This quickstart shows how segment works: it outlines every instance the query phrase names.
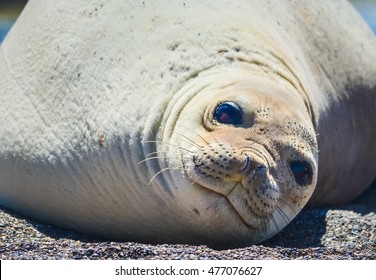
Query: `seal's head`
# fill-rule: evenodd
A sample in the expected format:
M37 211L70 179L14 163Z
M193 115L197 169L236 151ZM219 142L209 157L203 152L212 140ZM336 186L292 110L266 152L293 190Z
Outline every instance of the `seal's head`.
M174 106L181 109L170 115L170 123L166 124L163 143L169 138L166 158L176 185L175 198L182 200L181 206L189 204L201 222L201 226L193 225L186 233L201 231L200 238L207 244L225 246L242 246L263 241L278 232L292 220L308 201L315 187L317 176L317 148L316 137L308 110L296 89L269 79L237 75L223 76L214 75L204 79L210 86L204 83L199 86L187 88L182 96L190 96L189 91L194 95L187 99L174 102ZM172 115L176 116L171 120Z

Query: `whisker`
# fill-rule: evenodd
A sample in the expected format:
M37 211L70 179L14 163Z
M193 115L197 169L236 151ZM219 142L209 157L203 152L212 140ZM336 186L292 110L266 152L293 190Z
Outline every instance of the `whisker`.
M167 143L161 141L151 140L149 141L144 141L141 143L155 143L163 145L166 145L179 148L183 148L182 147L176 144L170 143L171 142ZM188 151L192 153L191 151L187 150ZM156 153L158 152L154 152L152 153Z
M181 142L186 144L190 146L192 146L196 148L201 151L205 150L204 149L204 147L202 146L200 146L196 143L190 141L192 140L189 140L190 142L182 140L181 141ZM179 148L182 148L182 146L173 145Z
M170 167L166 167L168 168L165 168L156 173L151 179L148 184L149 186L153 180L160 174L165 171L170 170L172 169Z
M149 160L158 159L163 159L166 157L156 156L158 157L153 157L147 158L139 162L138 164L140 164Z
M276 149L276 154L279 154L283 149L287 147L287 145L280 145L282 146L278 149Z
M318 154L320 151L318 148L314 147L311 148L316 151Z
M273 213L272 212L269 216L272 221L274 225L278 232L279 230L280 232L280 228L274 217Z
M267 105L269 100L269 96L266 96L265 102L264 105L263 111L266 111Z
M192 180L191 183L191 185L198 184L197 182Z
M146 157L159 153L156 151L154 152L152 152L146 155L145 154L145 159Z
M275 181L279 183L284 183L284 181L274 178L274 182Z
M280 216L288 223L292 222L291 221L291 220L278 205L276 208L276 209Z
M143 143L162 143L163 145L163 142L162 141L154 140L144 140L140 142Z
M179 149L185 150L186 151L192 154L193 154L195 153L185 148L180 146Z
M179 170L180 171L189 171L189 169L183 167L183 166L179 166L174 168L170 167L167 167L161 170L154 175L150 180L148 184L149 186L151 183L157 176L166 171L169 170L172 172Z
M262 230L265 236L268 235L268 231L269 232L267 224L268 224L267 217L262 217L261 222L261 224Z
M262 104L260 96L260 94L257 94L258 103L260 104L258 104L259 110L262 110Z
M178 132L173 132L175 133L191 142L193 144L197 147L202 150L204 147L205 146L201 146L197 143L188 137Z
M230 189L232 190L228 190L230 191L226 194L226 196L230 195L235 188L239 185L241 185L242 188L243 186L239 183L234 183L234 186Z
M205 143L208 145L210 143L198 133L190 128L183 126L183 128L190 130L192 132L202 139L204 142Z
M278 199L291 209L294 213L296 216L298 214L289 204L282 199L280 199L282 198Z
M210 133L209 132L209 136L214 139L214 141L217 143L221 143L213 136L215 135L213 135Z
M190 169L183 167L185 166L179 166L177 167L172 169L171 172L178 171L176 170L183 171L187 171Z
M231 146L230 147L234 148L231 142L229 142L227 143Z

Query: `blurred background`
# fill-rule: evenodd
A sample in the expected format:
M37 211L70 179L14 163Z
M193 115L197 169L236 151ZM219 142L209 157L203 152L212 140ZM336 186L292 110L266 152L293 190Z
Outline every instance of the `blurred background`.
M27 0L0 0L0 44L4 38L19 14L22 10L23 6L26 4ZM371 27L376 34L376 0L349 0L356 8L365 19Z
M1 43L17 17L23 8L27 1L28 0L0 0L0 43Z

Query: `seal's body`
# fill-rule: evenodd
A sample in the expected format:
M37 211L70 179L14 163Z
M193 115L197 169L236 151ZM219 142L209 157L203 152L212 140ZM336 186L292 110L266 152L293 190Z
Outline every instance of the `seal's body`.
M152 242L182 242L223 247L243 246L262 241L279 231L302 209L316 189L311 201L317 204L337 204L349 201L362 192L376 175L376 148L373 141L376 124L376 38L351 6L343 1L237 1L235 5L227 1L95 1L90 3L79 1L35 1L31 0L2 45L0 51L0 203L24 214L66 227L112 239Z

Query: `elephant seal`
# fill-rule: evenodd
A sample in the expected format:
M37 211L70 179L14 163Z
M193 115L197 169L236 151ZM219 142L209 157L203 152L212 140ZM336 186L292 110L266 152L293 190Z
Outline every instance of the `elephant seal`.
M376 176L376 148L374 144L376 121L376 40L373 34L353 8L346 1L263 1L241 0L235 4L228 1L125 1L121 0L101 1L36 1L30 0L0 50L0 203L18 212L64 227L109 239L158 243L206 244L218 248L247 246L268 239L286 226L309 201L318 205L345 203L360 194Z

